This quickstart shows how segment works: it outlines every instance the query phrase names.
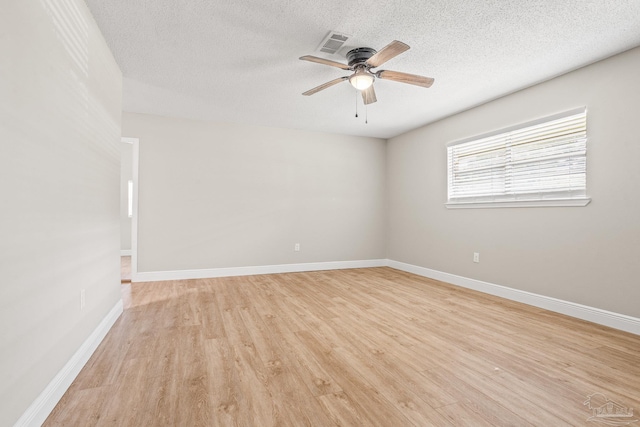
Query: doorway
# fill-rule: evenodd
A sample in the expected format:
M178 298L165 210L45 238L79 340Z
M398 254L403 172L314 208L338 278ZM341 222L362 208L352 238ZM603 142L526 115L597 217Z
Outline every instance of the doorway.
M121 241L121 283L127 283L133 281L137 272L137 192L139 138L122 137L121 140L121 169L120 188L121 196L120 219Z

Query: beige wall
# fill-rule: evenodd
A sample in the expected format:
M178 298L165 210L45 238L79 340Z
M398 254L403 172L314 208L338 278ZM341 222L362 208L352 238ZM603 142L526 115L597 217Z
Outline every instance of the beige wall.
M121 145L121 164L120 187L120 234L121 250L131 250L132 242L131 238L132 226L132 220L128 215L128 181L133 179L133 144L123 142Z
M140 139L138 222L138 268L139 272L182 270L384 258L385 192L385 140L274 128L213 123L137 114L123 113L123 134ZM301 244L301 252L293 252L295 242Z
M0 216L0 426L12 426L77 350L119 300L119 200L121 92L121 74L83 1L16 1L3 2L0 17L0 192L2 199ZM80 311L80 289L86 289L86 308ZM48 7L66 9L62 14Z
M399 261L633 316L640 317L640 170L640 145L637 128L639 114L638 99L640 95L640 47L630 51L397 137L388 141L388 173L389 215L387 249L389 258ZM518 208L447 210L444 204L447 198L446 143L520 123L580 106L588 106L588 167L587 190L592 199L591 205L580 208ZM474 251L480 253L480 264L474 264L471 257Z

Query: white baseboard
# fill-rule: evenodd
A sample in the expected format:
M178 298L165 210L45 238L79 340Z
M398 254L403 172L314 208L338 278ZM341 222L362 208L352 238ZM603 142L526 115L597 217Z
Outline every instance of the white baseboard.
M132 277L132 282L140 282L193 279L223 277L298 272L329 270L360 268L381 267L387 265L387 259L376 259L372 260L342 261L328 262L306 263L258 266L206 269L167 271L143 272L134 273Z
M640 336L640 319L633 317L554 298L494 284L451 274L439 271L387 259L387 265L392 268L471 289L552 311L635 334Z
M121 249L120 254L120 256L131 256L132 254L132 250L130 249Z
M14 427L32 427L41 426L57 404L113 325L123 311L123 303L120 299L91 334L74 354L71 358L27 409L14 425Z
M640 335L640 319L630 316L555 298L477 280L397 261L385 259L346 261L291 264L259 266L170 271L140 272L133 274L132 282L178 280L283 273L356 268L365 268L387 266L400 270L508 299L603 325L635 334Z

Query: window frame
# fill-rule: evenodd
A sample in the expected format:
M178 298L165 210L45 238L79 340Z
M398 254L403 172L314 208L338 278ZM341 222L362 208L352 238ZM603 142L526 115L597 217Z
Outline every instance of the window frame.
M450 142L446 144L447 154L447 201L445 205L448 209L465 208L489 208L512 207L534 207L565 206L569 207L584 206L590 203L591 199L587 194L586 176L587 172L587 144L588 136L586 132L586 118L587 110L585 106L560 113L479 135ZM498 137L573 116L580 114L585 114L585 139L584 162L585 184L584 189L579 190L578 194L570 194L570 190L554 193L546 191L523 193L513 193L505 192L488 195L451 198L453 173L452 168L452 147L475 142L494 137ZM504 161L505 174L510 174L509 170L514 164Z
M128 180L127 185L127 206L128 218L132 218L133 216L133 180Z

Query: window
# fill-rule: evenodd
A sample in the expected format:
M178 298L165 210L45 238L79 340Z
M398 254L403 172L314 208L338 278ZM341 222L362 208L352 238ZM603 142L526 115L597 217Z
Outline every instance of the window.
M535 206L585 206L590 200L586 195L586 108L581 108L489 134L447 144L448 162L448 208L464 207Z
M132 219L133 211L133 184L132 180L128 180L128 217Z

